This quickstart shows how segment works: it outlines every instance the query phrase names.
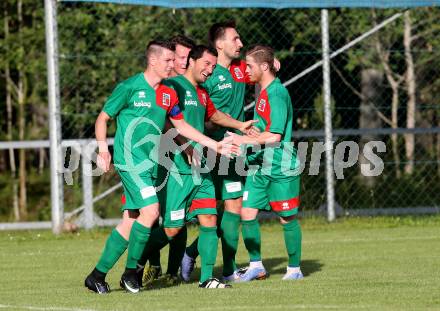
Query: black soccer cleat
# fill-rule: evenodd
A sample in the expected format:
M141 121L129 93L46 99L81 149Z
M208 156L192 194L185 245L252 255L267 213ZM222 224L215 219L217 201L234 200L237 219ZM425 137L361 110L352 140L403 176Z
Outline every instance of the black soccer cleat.
M223 282L218 279L214 278L210 278L202 283L199 283L199 287L202 288L207 288L211 289L218 288L231 288L232 286Z
M128 272L126 271L121 277L120 284L121 288L122 288L131 293L139 293L140 289L140 285L138 279L138 275L135 271L133 272Z
M144 266L137 264L136 272L138 283L141 288L143 287L143 283L142 279L144 274Z
M100 294L106 294L110 292L110 288L108 284L108 283L103 280L101 281L97 279L91 274L87 276L87 278L85 280L85 287L94 292Z

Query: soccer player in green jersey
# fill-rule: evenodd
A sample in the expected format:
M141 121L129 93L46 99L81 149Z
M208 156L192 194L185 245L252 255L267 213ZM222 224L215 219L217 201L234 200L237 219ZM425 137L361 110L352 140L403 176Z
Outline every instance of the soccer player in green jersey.
M173 77L184 74L186 70L188 55L191 49L195 46L195 42L191 39L183 35L176 35L169 40L175 45L175 57L173 70L170 76ZM177 279L177 271L180 265L180 261L175 262L177 257L178 259L182 248L185 248L187 239L186 227L184 227L176 238L170 241L167 271L165 277L168 283L174 283ZM162 275L162 271L160 261L160 252L158 251L149 255L149 258L141 257L141 260L137 263L139 264L138 269L143 270L147 260L149 261L149 266L144 270L142 282L144 286L150 286L154 280L158 279Z
M171 240L179 235L186 222L194 218L198 219L200 224L198 246L201 258L201 273L199 286L203 288L224 288L228 286L217 279L213 278L213 268L215 263L217 251L216 203L214 186L209 172L202 172L199 178L193 177L192 161L203 162L203 158L197 160L193 153L198 151L196 146L187 144L186 148L189 149L190 161L179 150L175 150L172 156L175 166L170 169L171 173L168 177L165 187L159 192L159 197L164 230L153 231L150 246L152 250L163 247ZM188 67L184 74L165 81L164 83L176 90L179 98L179 106L186 121L198 130L202 132L205 126L205 121L209 120L221 126L235 129L247 134L255 121L242 122L233 119L215 108L206 91L200 86L212 73L217 61L217 50L206 46L198 45L191 50L188 59ZM179 258L171 258L171 260L181 260L184 252L184 247Z
M168 41L153 41L148 44L146 51L147 66L144 72L135 75L119 84L107 100L95 123L95 132L99 150L97 164L105 171L109 171L111 158L106 141L107 131L107 122L112 118L116 118L117 126L114 145L114 163L123 185L126 203L123 207L123 215L121 223L114 229L108 238L102 254L95 268L85 281L85 286L92 291L102 294L110 291L109 285L105 281L105 276L128 247L128 253L125 271L121 278L120 285L130 292L137 293L140 288L136 271L136 265L149 238L152 225L156 222L159 215L159 206L155 188L155 183L157 163L157 144L164 127L167 117L181 134L214 150L226 155L231 153L232 148L223 141L219 143L205 136L184 121L183 116L179 108L177 95L175 91L161 83L163 79L168 78L174 65L174 46Z
M267 274L261 259L261 241L259 224L257 218L258 210L264 210L268 207L279 216L283 227L285 243L288 255L288 268L283 280L302 279L303 275L300 269L301 249L301 231L297 216L299 203L300 178L297 172L298 164L296 156L296 150L291 143L292 135L293 116L291 99L287 90L275 75L276 71L273 65L274 53L270 47L258 45L249 49L246 54L247 71L251 81L259 84L261 90L254 109L254 119L259 120L256 125L262 133L256 138L229 133L234 137L234 143L263 146L261 150L252 153L247 156L247 161L250 168L246 180L243 197L243 207L241 212L243 240L248 251L250 259L250 265L246 272L240 276L240 281L251 281Z
M244 108L243 110L246 83L250 82L245 72L246 68L245 62L239 59L241 50L243 46L234 21L212 24L208 35L210 45L216 48L218 55L217 65L211 77L203 84L217 109L240 121L244 121ZM216 190L216 199L224 201L224 212L221 220L219 234L222 243L223 263L223 278L227 281L232 281L238 278L235 256L238 245L239 231L244 179L236 170L237 162L244 162L243 158L239 157L230 161L224 158L220 159L212 171L212 176ZM186 250L181 266L182 278L188 280L195 264L195 259L198 255L196 239ZM224 128L217 128L208 132L210 137L218 141L222 139L228 129ZM243 163L238 163L238 167L244 167Z

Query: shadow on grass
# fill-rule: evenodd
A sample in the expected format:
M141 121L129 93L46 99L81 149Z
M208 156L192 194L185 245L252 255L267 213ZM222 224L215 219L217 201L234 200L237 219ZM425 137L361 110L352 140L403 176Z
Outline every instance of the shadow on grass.
M287 261L287 257L275 257L273 258L263 259L263 263L269 274L269 275L278 274L284 274L286 271ZM318 260L314 259L301 260L301 269L305 277L317 272L321 271L324 265ZM200 268L198 265L194 270L191 277L190 283L198 281L198 277L200 276ZM223 270L222 266L216 266L214 269L214 277L221 277ZM247 266L249 262L241 262L237 263L238 268Z
M287 262L287 258L273 258L266 260L264 260L264 264L269 274L284 274L286 271ZM304 276L306 277L314 273L322 270L323 264L319 260L311 259L306 260L302 260L300 266ZM280 267L280 263L284 264Z

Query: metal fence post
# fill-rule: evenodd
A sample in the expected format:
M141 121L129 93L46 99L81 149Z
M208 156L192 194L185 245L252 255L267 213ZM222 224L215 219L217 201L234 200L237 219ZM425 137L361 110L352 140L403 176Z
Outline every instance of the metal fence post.
M61 169L61 157L62 153L61 140L60 103L58 56L57 15L56 6L56 0L45 0L45 22L46 44L47 67L49 122L50 154L51 196L51 206L52 228L53 233L57 234L62 233L64 208L63 203L63 185Z
M83 202L84 209L83 214L83 223L85 229L89 229L93 228L94 224L93 198L93 188L92 165L91 159L93 150L91 150L90 145L82 145L82 150L81 152L82 156L81 160L82 174L82 180Z
M325 124L325 135L326 157L326 173L327 215L328 221L333 221L335 218L335 196L334 187L333 152L332 122L331 99L330 70L330 60L329 37L329 31L328 10L324 9L321 12L321 18L323 65L323 82L324 102Z

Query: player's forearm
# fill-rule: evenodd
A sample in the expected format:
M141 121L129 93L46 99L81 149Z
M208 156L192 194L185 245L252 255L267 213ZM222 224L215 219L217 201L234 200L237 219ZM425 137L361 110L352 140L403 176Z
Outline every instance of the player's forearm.
M243 126L243 122L241 122L232 118L226 114L218 110L214 113L214 114L210 119L210 121L214 123L223 127L226 127L240 130Z
M178 145L181 146L187 143L188 140L183 136L181 135L177 135L174 139L175 143L176 141ZM166 132L174 127L173 126L172 124L168 119L165 124L165 132Z
M181 135L200 144L216 151L218 150L218 143L214 140L206 136L194 128L185 121L183 120L179 120L178 122L174 121L173 124L178 131L180 135Z
M276 134L268 132L263 132L257 137L251 137L247 135L241 136L241 140L243 144L254 145L261 145L273 143L278 142L281 140L281 136L278 134Z
M106 152L108 151L107 138L107 122L109 118L107 114L103 112L101 112L98 117L95 123L95 134L99 150L99 152Z

